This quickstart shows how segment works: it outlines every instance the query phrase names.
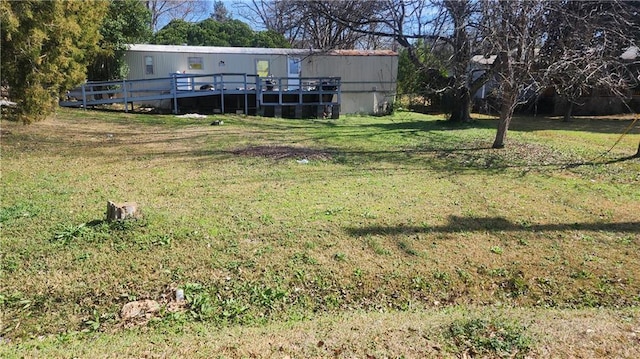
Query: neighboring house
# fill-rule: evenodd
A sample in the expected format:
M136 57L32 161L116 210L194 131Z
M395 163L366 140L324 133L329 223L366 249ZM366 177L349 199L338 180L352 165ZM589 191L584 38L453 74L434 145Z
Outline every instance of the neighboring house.
M292 90L314 86L306 81L311 78L340 78L340 114L374 114L385 113L395 101L398 60L398 53L388 50L336 50L326 51L294 49L219 47L134 44L130 46L125 55L125 61L129 68L128 80L135 80L163 78L176 74L183 76L185 82L177 86L188 90L192 86L188 81L189 76L212 74L239 74L256 75L262 78L282 79L280 85ZM162 104L156 103L155 106L171 106L168 100Z
M630 89L626 98L622 99L618 97L596 89L588 95L582 97L579 104L574 107L573 114L580 115L603 115L625 113L631 109L636 112L640 112L640 48L636 46L630 46L620 55L621 59L628 64L629 73L636 78L636 85ZM520 94L521 100L527 103L521 110L556 115L563 115L567 104L557 96L553 88L544 89L538 89L537 93L527 90ZM473 96L474 110L486 113L496 110L494 102L498 100L491 94L496 85L494 78L485 83ZM470 69L475 79L482 75L495 61L496 55L487 56L481 55L472 56Z

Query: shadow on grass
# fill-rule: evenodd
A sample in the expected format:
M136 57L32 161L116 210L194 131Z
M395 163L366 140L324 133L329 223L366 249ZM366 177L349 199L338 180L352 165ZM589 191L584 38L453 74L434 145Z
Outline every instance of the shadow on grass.
M583 166L606 165L624 162L636 159L636 160L640 160L640 155L636 154L633 155L609 160L600 162L595 161L590 161L580 162L568 164L563 167L567 168L574 168L582 166Z
M603 133L620 134L635 121L626 115L617 117L613 116L601 117L576 117L572 120L567 122L557 117L539 117L517 116L513 118L509 128L510 131L521 131L528 132L533 131L556 130L576 131L598 133ZM636 126L630 133L640 133L640 127Z
M572 120L567 122L558 117L545 117L521 116L514 116L509 127L509 131L521 131L526 132L546 130L558 130L620 134L625 129L632 124L634 120L627 115L599 117L576 117ZM455 123L444 120L426 120L404 121L371 124L363 125L363 127L374 127L386 130L446 131L447 130L474 129L497 129L498 118L495 119L488 119L474 120L462 123ZM630 133L640 133L640 126L636 126Z
M592 222L568 223L546 224L520 224L512 222L502 217L472 217L450 216L448 220L448 224L441 226L411 226L407 225L389 226L378 226L358 227L345 228L350 235L357 237L371 235L395 235L411 233L430 233L437 232L446 233L490 231L488 232L507 231L520 231L535 232L579 230L586 231L602 231L632 233L640 233L640 222Z
M444 120L416 120L414 121L400 121L396 122L394 121L383 123L376 123L360 125L361 128L372 127L379 128L383 130L393 131L398 130L405 131L405 130L428 131L437 131L456 130L481 128L479 129L494 128L494 121L486 121L474 120L467 122L457 123Z

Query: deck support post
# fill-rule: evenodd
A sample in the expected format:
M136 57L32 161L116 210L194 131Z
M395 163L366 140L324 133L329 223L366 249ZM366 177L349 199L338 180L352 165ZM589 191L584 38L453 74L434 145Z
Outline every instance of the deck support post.
M176 114L178 113L177 91L177 79L175 74L172 74L172 83L171 81L172 89L171 89L173 96L173 100L174 104L173 113Z
M337 119L339 118L340 110L340 105L338 104L334 104L333 106L332 104L331 114L331 118L333 119Z

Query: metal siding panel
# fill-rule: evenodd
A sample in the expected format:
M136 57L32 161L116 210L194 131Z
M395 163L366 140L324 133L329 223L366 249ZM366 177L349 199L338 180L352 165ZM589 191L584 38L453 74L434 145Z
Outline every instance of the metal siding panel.
M398 57L370 55L366 56L316 55L304 58L301 77L341 77L344 83L341 89L346 92L342 95L342 102L341 113L372 113L376 111L375 99L383 97L392 100L396 90ZM270 71L274 77L287 77L287 55L245 52L219 53L190 52L178 53L151 51L129 51L126 55L126 60L130 68L128 79L138 79L164 77L177 71L184 71L188 73L255 73L255 60L260 59L266 59L270 61ZM190 56L203 57L204 69L188 71L188 60ZM155 75L145 75L144 56L154 56ZM220 60L225 61L225 67L217 66ZM371 82L363 84L352 84L348 82ZM349 91L357 91L360 93L349 93ZM375 85L377 91L372 91Z

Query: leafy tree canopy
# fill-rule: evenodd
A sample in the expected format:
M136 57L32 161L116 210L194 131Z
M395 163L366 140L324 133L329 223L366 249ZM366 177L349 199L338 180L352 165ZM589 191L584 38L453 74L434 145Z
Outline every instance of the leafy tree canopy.
M214 46L247 47L289 47L288 43L285 38L281 35L271 31L262 31L258 32L254 31L245 23L239 20L229 19L222 21L218 21L212 18L209 18L197 23L192 23L182 20L173 20L154 35L152 42L156 44L171 45Z
M144 3L138 0L119 0L109 2L109 8L100 30L102 37L100 44L101 51L99 52L97 57L88 70L88 78L91 80L107 80L126 77L128 70L123 60L124 49L126 51L127 44L136 43L142 43L147 41L152 37L151 24L151 12L145 7Z
M43 119L55 110L60 95L85 80L88 65L99 51L100 27L107 10L109 3L102 1L34 1L16 1L0 0L1 43L2 47L1 66L1 77L4 85L8 86L10 98L17 103L16 111L11 113L11 117L27 123Z
M289 48L291 45L284 36L274 31L270 30L256 32L253 40L252 47L275 48Z

